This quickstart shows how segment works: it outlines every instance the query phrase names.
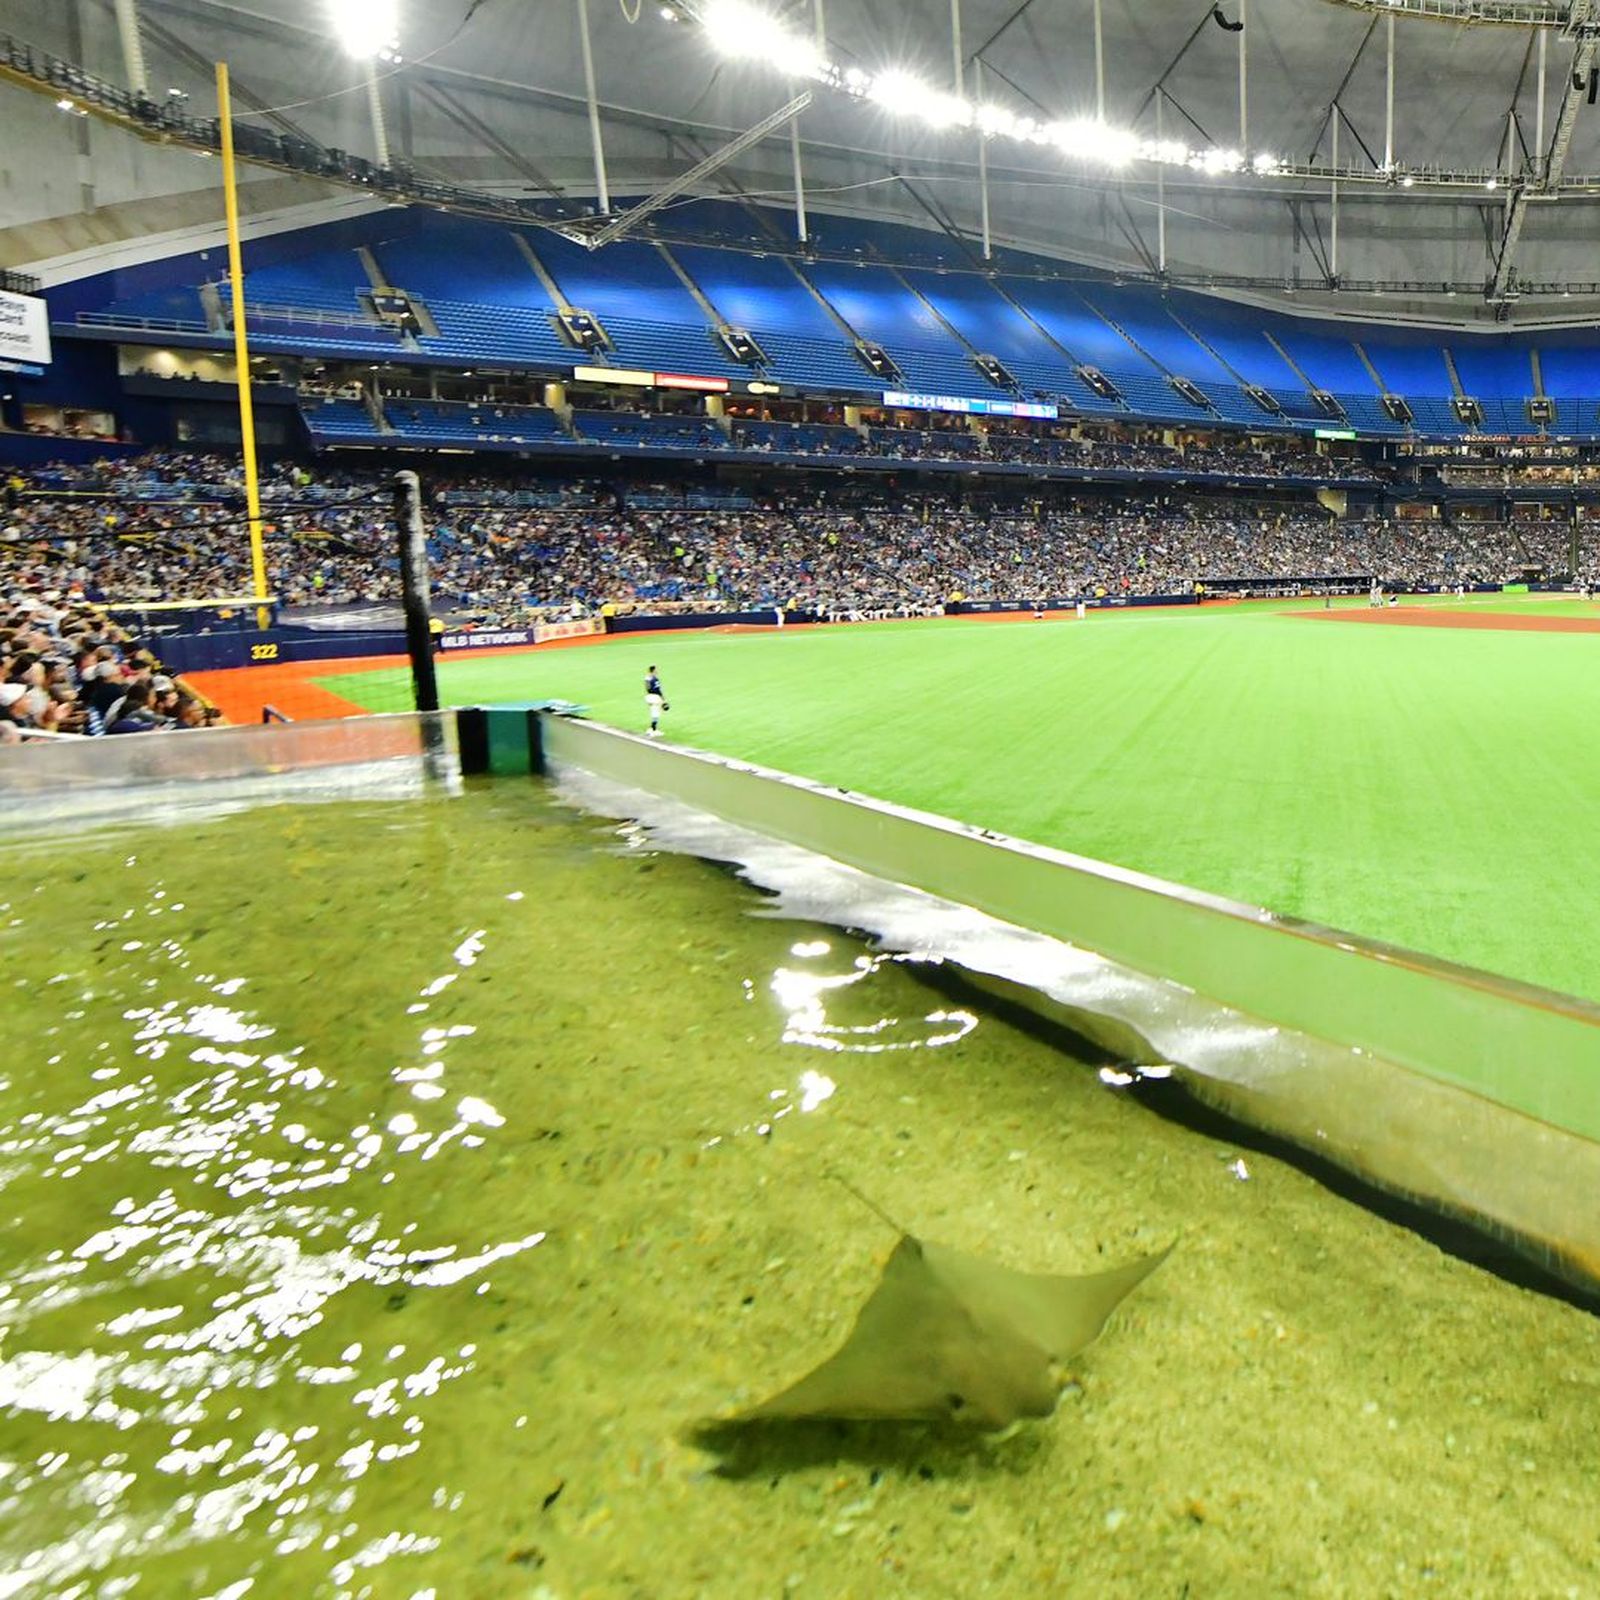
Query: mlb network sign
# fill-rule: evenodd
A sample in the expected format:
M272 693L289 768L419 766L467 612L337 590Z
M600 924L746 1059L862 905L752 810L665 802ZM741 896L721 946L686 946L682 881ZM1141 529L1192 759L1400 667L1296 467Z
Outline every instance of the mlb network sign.
M46 303L42 299L0 291L0 359L42 365L51 362L51 343Z

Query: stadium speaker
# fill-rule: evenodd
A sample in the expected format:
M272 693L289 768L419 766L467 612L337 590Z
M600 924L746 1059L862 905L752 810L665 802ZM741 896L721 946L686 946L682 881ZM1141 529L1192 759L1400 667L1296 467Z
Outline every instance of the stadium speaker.
M898 367L881 346L869 340L857 340L855 347L857 355L875 376L886 382L897 384L903 379Z
M1096 367L1085 365L1077 369L1080 379L1100 398L1116 401L1120 401L1122 397L1115 384Z
M1016 391L1019 387L1013 377L997 357L991 354L978 354L973 357L974 364L982 375L994 386L1007 391Z
M730 325L717 329L717 338L733 360L744 365L754 366L768 364L766 354L756 339L744 329Z
M597 318L588 312L576 309L567 309L556 312L558 328L570 344L576 348L588 351L609 345L609 340Z

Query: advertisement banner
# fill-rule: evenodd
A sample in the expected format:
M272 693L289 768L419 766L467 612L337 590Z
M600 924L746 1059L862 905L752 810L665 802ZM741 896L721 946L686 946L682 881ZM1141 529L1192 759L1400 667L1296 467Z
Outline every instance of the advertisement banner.
M605 632L605 621L600 618L588 618L568 621L536 624L533 632L534 642L540 643L552 640L598 635Z
M48 364L52 359L48 313L44 299L0 291L0 359L40 365Z
M530 645L536 642L536 629L483 629L469 632L446 633L440 636L440 649L446 652L479 648Z

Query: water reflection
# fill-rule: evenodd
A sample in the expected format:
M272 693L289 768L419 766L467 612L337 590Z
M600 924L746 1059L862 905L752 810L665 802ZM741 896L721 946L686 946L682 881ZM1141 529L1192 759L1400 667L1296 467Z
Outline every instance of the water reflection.
M508 1120L483 1094L451 1094L446 1069L474 1040L475 1026L452 1018L417 1027L412 1055L387 1073L419 1103L417 1111L386 1111L384 1082L341 1084L310 1039L295 1040L251 1003L247 976L196 970L179 936L105 944L91 986L80 971L60 973L53 988L77 1000L60 1017L113 1019L91 1052L91 1093L72 1093L72 1057L50 1047L60 1022L35 1030L35 1057L12 1062L28 1092L0 1100L0 1186L41 1219L24 1237L50 1239L52 1247L7 1251L0 1277L0 1406L13 1416L0 1480L0 1598L27 1593L124 1594L137 1578L107 1578L91 1589L88 1576L138 1549L145 1559L229 1536L265 1515L277 1554L319 1550L340 1594L393 1558L435 1549L438 1539L394 1531L372 1539L349 1515L353 1483L419 1451L430 1406L476 1366L474 1343L409 1355L403 1343L368 1351L333 1330L363 1325L365 1312L339 1302L372 1289L405 1295L471 1285L483 1293L492 1268L543 1243L544 1230L466 1244L436 1230L426 1192L406 1196L424 1161L485 1145ZM249 1427L264 1389L280 1393L271 1414L292 1414L294 1385L345 1397L355 1428L342 1427L336 1448L319 1425ZM447 949L450 971L397 1000L406 1017L427 1011L487 946L483 929ZM39 1517L45 1503L84 1509L50 1519L77 1532L41 1539ZM106 1008L103 998L149 988L155 971L165 999ZM23 1416L49 1425L50 1449L28 1453ZM158 891L146 916L183 910ZM215 1593L243 1596L256 1582L248 1576ZM127 930L133 909L93 931ZM64 1183L68 1204L42 1198Z
M911 963L918 958L900 954L856 955L848 969L835 972L784 965L775 969L769 987L786 1016L782 1041L835 1052L874 1053L944 1046L961 1040L977 1026L978 1017L968 1010L939 1008L912 1019L883 1014L858 1023L829 1020L828 1001L856 989L890 962ZM819 961L831 952L831 944L823 938L793 944L789 955L800 960Z

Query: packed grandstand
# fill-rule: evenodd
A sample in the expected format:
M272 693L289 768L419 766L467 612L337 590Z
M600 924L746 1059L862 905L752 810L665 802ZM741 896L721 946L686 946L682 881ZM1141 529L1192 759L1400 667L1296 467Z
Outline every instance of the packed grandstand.
M1377 583L1393 591L1489 586L1548 572L1582 583L1600 577L1600 545L1581 541L1575 569L1571 523L1557 519L1469 521L1334 515L1312 499L1259 500L1242 490L1205 494L1152 482L1107 496L1059 482L1025 495L1000 485L981 492L934 476L887 486L847 479L797 484L657 481L644 474L596 479L435 467L429 479L429 559L435 605L467 628L662 606L716 613L773 610L822 616L925 615L967 601L1023 605L1070 600L1249 592L1287 585L1318 591ZM250 557L241 531L239 462L229 454L161 450L13 473L0 517L0 738L31 732L99 734L206 725L205 708L101 608L243 596L251 591ZM328 608L394 601L400 595L387 470L374 465L313 465L285 458L265 478L267 568L278 608L304 618ZM1083 448L1084 459L1169 468L1179 452L1158 444ZM1303 457L1262 457L1290 473ZM1229 449L1198 446L1203 461Z

